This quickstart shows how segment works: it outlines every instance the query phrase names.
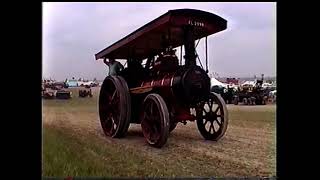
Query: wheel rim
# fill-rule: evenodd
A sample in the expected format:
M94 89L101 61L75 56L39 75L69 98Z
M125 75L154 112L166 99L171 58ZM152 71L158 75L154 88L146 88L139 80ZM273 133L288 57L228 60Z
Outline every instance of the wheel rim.
M125 102L126 110L124 114L125 118L125 119L123 123L123 127L120 136L123 137L125 136L129 128L131 120L131 99L128 86L125 80L125 79L120 76L118 76L119 82L121 83L123 92L124 92L124 96L123 94L126 104ZM123 108L120 109L124 109L123 106L119 106Z
M141 125L143 133L144 136L146 140L150 145L155 147L160 148L167 142L167 140L169 133L169 128L170 124L169 113L166 104L160 95L153 93L154 94L149 94L145 99L143 103L143 109L141 117Z
M120 116L118 112L119 112L120 108L120 95L119 91L116 86L115 83L108 79L105 83L104 88L102 88L103 94L102 92L102 97L99 99L104 103L100 103L100 119L102 127L106 135L111 136L115 135L119 129L120 125Z
M214 99L209 99L204 105L202 109L202 113L203 117L202 120L204 124L206 130L211 134L215 133L219 130L222 125L223 121L223 111L221 111L222 107L217 104L212 100Z
M212 94L211 94L208 99L204 102L202 102L198 108L197 113L197 122L198 128L200 132L204 137L206 139L213 140L217 140L221 138L224 134L225 133L228 121L228 115L226 107L224 102L223 99L218 97L218 95Z
M143 133L147 140L150 144L155 144L159 138L161 133L161 118L159 110L157 107L157 106L154 101L153 101L149 99L145 102L144 115L144 117L142 122L141 123Z

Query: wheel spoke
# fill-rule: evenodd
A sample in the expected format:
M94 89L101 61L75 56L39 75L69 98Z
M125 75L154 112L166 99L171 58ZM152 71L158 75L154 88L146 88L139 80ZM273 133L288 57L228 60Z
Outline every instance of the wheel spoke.
M217 113L220 108L219 104L218 106L214 112L216 115Z
M153 114L153 103L151 101L150 106L150 112L152 116Z
M206 122L210 122L206 119L203 120L205 120L204 125L205 125L208 123Z
M204 109L202 112L202 116L205 116L207 113Z
M114 120L112 116L111 119L111 127L109 131L111 135L112 133L113 135L114 125Z
M154 114L152 109L150 109L150 113L148 117L150 122L153 123L154 123L155 119L155 114Z
M149 121L151 117L150 114L148 114L147 110L145 113L145 119L147 119Z
M143 129L145 133L147 138L150 139L151 137L151 130L149 122L147 120L143 120L142 123Z
M148 124L145 122L144 126L144 130L146 134L146 136L149 140L151 137L151 130L149 124Z
M117 105L119 103L120 99L118 95L118 93L114 93L112 96L111 103L113 105Z
M210 112L210 108L208 103L206 103L203 108L205 112L206 113ZM208 107L208 110L205 108Z
M111 102L113 100L117 92L117 90L114 90L114 91L111 97Z
M153 128L154 128L153 131L154 129L153 134L153 140L157 140L158 139L160 135L159 136L159 131L156 124L155 124Z
M117 123L114 122L113 127L114 130L116 130L118 126L117 127Z
M209 133L211 133L211 123L209 126Z
M208 103L209 107L209 113L211 111L213 106L213 102L212 99L209 99Z
M145 108L145 114L147 117L149 119L151 115L150 110L151 112L150 107L146 107L148 108Z
M214 126L213 125L213 121L210 126L210 130L212 127L213 133L215 133ZM210 132L211 134L211 131Z
M216 121L219 126L220 127L221 127L221 123L222 124L217 118Z
M146 137L149 139L151 139L151 134L150 129L146 128Z
M117 106L118 105L120 101L119 102L119 98L117 98L113 100L111 105L113 106Z
M157 120L158 114L159 116L157 109L154 109L158 107L151 101L147 101L145 112L145 114L143 124L145 133L145 137L151 141L152 142L156 142L160 135L159 136L160 129L159 131L157 127L160 126Z

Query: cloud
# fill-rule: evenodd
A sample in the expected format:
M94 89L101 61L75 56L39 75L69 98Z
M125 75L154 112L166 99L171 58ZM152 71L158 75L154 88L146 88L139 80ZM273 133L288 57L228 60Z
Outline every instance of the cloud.
M103 79L107 73L107 68L102 62L94 60L94 54L122 38L138 28L172 9L189 8L213 12L222 17L228 20L228 29L224 31L208 37L209 49L209 64L210 71L215 71L222 75L229 76L251 76L262 73L269 75L275 75L276 29L276 3L180 3L176 2L156 3L48 3L43 3L43 76L55 78L61 80L74 76L78 77ZM204 64L204 45L200 44L198 49L200 57Z

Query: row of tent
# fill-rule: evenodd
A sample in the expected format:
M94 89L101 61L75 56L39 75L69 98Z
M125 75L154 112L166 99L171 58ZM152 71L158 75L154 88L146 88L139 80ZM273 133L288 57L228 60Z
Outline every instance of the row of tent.
M231 87L246 86L254 86L256 85L256 81L246 81L242 83L236 84L229 84L221 82L215 78L213 76L211 79L211 87L214 86L218 86L228 88L226 87L230 87L233 88ZM269 88L274 87L275 89L276 85L276 81L275 81L271 83L264 82L262 85L263 88Z
M63 84L67 87L72 87L87 86L91 86L89 87L95 86L99 86L102 84L97 81L81 81L73 79L67 79L63 82L58 82L54 80L43 80L43 83L46 84Z
M95 86L99 86L101 85L101 81L100 83L96 81L81 81L70 79L72 80L66 80L65 82L68 87L75 87L84 86L88 86L92 87Z
M211 91L216 93L220 94L225 101L231 102L235 94L238 92L240 93L241 89L244 87L256 87L257 81L245 81L241 83L225 83L220 81L215 78L212 77L211 80ZM262 83L262 89L261 89L264 95L265 96L266 96L273 102L275 102L276 98L276 91L277 93L276 86L276 81L270 83L266 82Z

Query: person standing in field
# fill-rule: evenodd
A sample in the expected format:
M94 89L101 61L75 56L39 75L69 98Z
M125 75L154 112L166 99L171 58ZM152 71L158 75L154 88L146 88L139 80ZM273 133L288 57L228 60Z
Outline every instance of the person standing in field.
M111 58L110 57L109 62L105 59L107 58L104 58L104 62L108 67L109 65L109 76L112 75L118 75L120 71L124 69L124 67L121 63L117 61L113 58Z

